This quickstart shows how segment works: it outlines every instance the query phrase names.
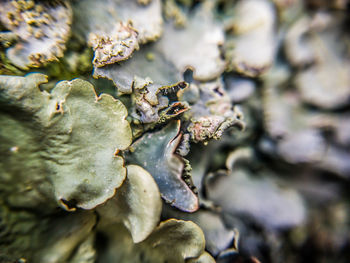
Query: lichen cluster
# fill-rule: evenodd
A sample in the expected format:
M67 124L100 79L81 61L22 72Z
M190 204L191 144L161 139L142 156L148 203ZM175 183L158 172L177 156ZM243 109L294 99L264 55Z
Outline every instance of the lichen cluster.
M1 0L0 8L0 263L38 263L187 262L191 263L230 262L347 262L350 240L349 232L350 210L346 190L350 177L350 88L349 1L287 0L102 0Z

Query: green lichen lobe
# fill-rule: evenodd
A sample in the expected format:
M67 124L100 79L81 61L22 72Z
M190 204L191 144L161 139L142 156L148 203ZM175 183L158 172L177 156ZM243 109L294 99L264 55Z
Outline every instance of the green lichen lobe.
M35 131L36 142L39 146L39 163L46 172L41 176L52 184L55 198L64 209L74 210L78 207L86 209L90 209L104 202L113 196L116 188L120 187L124 180L126 175L123 158L117 155L118 151L127 148L131 142L131 129L126 119L127 111L123 104L109 95L96 96L93 86L86 81L78 79L58 83L51 93L39 90L38 85L47 79L43 74L31 74L24 77L18 77L0 76L0 97L8 102L4 109L8 107L16 109L18 113L13 115L13 119L18 119L25 113L28 117L27 122L31 124L28 128Z

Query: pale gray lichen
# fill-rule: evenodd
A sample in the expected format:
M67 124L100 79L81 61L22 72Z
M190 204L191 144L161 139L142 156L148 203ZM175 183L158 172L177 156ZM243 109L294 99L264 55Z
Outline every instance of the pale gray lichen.
M154 128L155 125L164 124L169 120L181 114L189 109L188 103L178 101L179 93L188 86L185 82L174 83L174 85L166 86L162 86L154 85L152 80L150 78L144 79L135 76L133 86L133 93L131 98L133 106L131 116L134 117L134 123L138 123L140 122L144 125L150 124L150 128ZM144 127L144 131L148 129L147 127Z
M220 54L220 47L223 43L224 37L222 28L216 24L210 11L203 8L197 11L194 17L188 24L187 28L177 28L169 22L166 23L164 32L161 38L153 44L141 48L139 52L134 53L133 57L122 63L94 69L94 77L98 78L102 77L110 79L114 82L119 91L123 93L132 93L132 88L133 80L136 76L144 79L148 78L152 79L153 83L159 86L170 86L183 80L183 75L188 68L192 69L194 79L204 81L211 80L219 76L225 70L225 63ZM190 42L197 46L194 48L186 43Z
M344 244L349 244L346 186L350 173L349 99L348 78L349 51L347 7L348 0L332 1L320 0L240 0L234 1L162 0L73 0L69 1L17 0L11 2L20 15L1 18L0 33L0 71L4 74L25 75L31 66L51 77L47 85L45 75L34 74L21 77L0 76L0 254L0 262L102 263L117 262L214 262L213 255L218 262L301 261L311 255L317 261L331 261L345 255ZM72 10L74 16L71 41L64 39L53 55L62 56L57 50L67 47L64 57L53 63L42 61L29 66L25 60L9 61L10 51L23 44L32 51L41 40L42 27L52 30L62 23L62 29L70 28L69 14ZM27 14L33 14L39 20L51 12L56 20L39 26ZM60 8L65 9L60 19L55 12ZM81 79L91 80L97 92L86 82ZM22 22L12 27L5 21ZM25 21L32 25L29 30L23 26ZM5 7L10 0L3 0L0 5ZM33 34L24 42L30 29ZM55 81L77 78L72 81ZM1 8L0 13L10 13ZM235 128L245 128L243 133Z
M80 34L86 37L91 33L105 33L109 35L113 30L116 24L121 22L126 23L131 22L133 27L138 33L138 41L143 44L149 41L153 41L160 37L162 30L162 26L163 20L161 14L161 0L154 0L144 5L137 3L137 1L119 0L108 0L104 5L100 5L100 3L92 0L84 0L82 1L76 1L73 5L73 11L76 10L76 19L77 23L74 28L78 34Z
M349 41L347 36L343 34L341 26L345 21L343 16L334 17L324 12L318 12L312 15L305 15L296 21L286 34L285 45L285 49L287 57L291 64L298 68L309 66L303 70L299 71L295 78L295 84L299 91L302 99L305 102L323 109L335 109L340 108L347 104L350 96L349 89L350 84L349 63L348 59L343 56L344 52L348 49L346 42ZM338 77L334 78L335 74Z
M162 30L162 26L163 20L161 14L161 5L160 0L155 0L150 2L140 4L135 1L121 0L110 0L102 5L98 2L90 0L78 1L73 3L73 10L76 11L76 23L73 28L74 32L89 43L93 48L95 52L94 67L100 67L120 61L128 59L134 51L138 49L140 44L144 44L150 41L153 41L160 37Z
M233 106L229 97L224 89L223 84L218 78L216 81L207 82L207 83L192 84L188 90L184 90L182 95L183 99L190 97L192 97L192 102L190 105L191 109L184 114L185 124L193 142L205 142L211 139L220 139L226 129L236 126L242 129L244 126L242 115L238 108Z
M33 1L8 0L0 2L0 20L3 25L17 36L18 40L14 45L8 48L6 54L12 63L18 67L24 69L31 67L38 67L43 65L50 61L54 61L63 56L63 53L66 47L66 42L70 35L70 26L72 22L72 11L68 1L53 1L49 4L44 2L36 3Z
M115 63L129 58L135 50L137 50L139 47L137 39L138 34L136 30L132 28L131 24L124 24L121 22L115 26L113 31L108 35L99 35L95 33L90 33L89 38L89 44L93 49L95 53L93 63L95 67L101 67L106 65Z
M321 112L309 111L303 104L301 100L301 96L294 91L281 89L281 87L286 80L287 72L280 66L278 71L275 68L266 75L265 84L263 92L264 121L266 130L275 142L274 151L278 153L280 157L290 163L310 163L319 168L341 175L348 174L350 167L345 160L349 157L348 153L331 141L326 140L323 131L329 129L333 126L334 121L332 116Z
M184 28L175 27L172 23L166 23L164 27L164 32L162 38L156 44L156 49L163 53L166 59L172 62L180 73L183 74L189 67L193 72L193 78L197 80L204 81L215 79L224 71L226 64L221 55L220 48L223 44L225 39L223 29L219 24L215 22L212 11L208 6L203 6L197 9L190 17Z
M156 87L169 86L174 84L182 80L182 76L171 62L167 61L163 54L162 54L154 48L154 43L141 48L140 51L134 53L131 59L121 62L99 68L95 68L93 74L94 78L107 78L113 81L119 92L129 94L133 92L133 87L135 78L140 78L145 80L149 79L148 83L152 80L152 84L157 85Z
M247 215L253 218L260 224L264 225L268 229L289 228L293 226L301 224L305 219L306 213L302 199L297 192L291 189L280 188L274 181L265 175L264 178L256 179L246 170L241 168L236 169L228 174L224 172L219 172L212 176L208 181L206 187L209 198L219 205L228 213L233 213L243 215ZM274 214L273 218L270 214Z
M311 26L311 22L309 17L305 16L300 18L291 26L286 34L286 37L284 41L285 48L285 52L288 59L293 66L298 66L309 65L315 61L315 55L312 47L310 43L307 39L307 35L310 30Z
M272 64L274 57L276 43L274 34L275 14L272 3L265 0L243 0L238 2L235 8L235 16L233 22L232 28L234 35L226 42L225 49L225 54L231 70L234 70L244 75L252 77L256 77L262 74L268 70Z
M326 150L326 143L321 134L318 125L318 121L321 115L308 113L302 106L296 93L292 91L283 91L280 87L286 80L287 72L281 66L278 70L274 68L266 75L266 83L263 90L263 98L264 116L265 128L272 138L278 141L276 150L288 161L294 163L313 162L320 161Z

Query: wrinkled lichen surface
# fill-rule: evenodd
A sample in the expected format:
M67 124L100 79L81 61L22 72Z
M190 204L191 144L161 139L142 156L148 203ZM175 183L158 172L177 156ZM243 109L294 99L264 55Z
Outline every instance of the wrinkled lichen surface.
M350 61L349 1L302 0L118 0L0 0L0 263L96 263L133 262L178 263L305 262L349 262L350 227L349 183L350 177Z

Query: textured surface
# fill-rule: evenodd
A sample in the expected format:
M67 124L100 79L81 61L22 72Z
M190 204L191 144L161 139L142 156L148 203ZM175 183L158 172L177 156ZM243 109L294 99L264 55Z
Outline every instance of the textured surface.
M120 187L125 178L126 173L122 158L116 155L117 151L128 147L131 142L131 131L128 123L125 119L127 112L122 103L107 95L96 96L92 85L85 81L79 79L61 82L49 93L40 91L38 85L46 81L46 76L39 74L31 74L24 77L16 77L0 76L0 83L1 99L7 99L7 107L18 109L13 114L14 123L23 116L28 116L25 127L34 138L30 138L24 130L21 136L28 144L18 141L8 149L3 149L14 153L12 158L18 158L16 152L27 154L30 158L27 166L42 170L38 176L30 172L31 176L37 176L36 180L27 179L27 186L31 193L31 185L35 186L35 181L43 182L50 181L55 198L65 209L73 210L77 207L90 209L112 197L116 188ZM16 168L3 167L10 178L16 173L25 178L26 170L16 171ZM5 132L3 136L9 137L8 141L15 143L11 136ZM31 162L35 162L38 164L33 166ZM4 110L6 114L6 106L4 105Z
M131 145L132 152L130 152L127 158L130 162L136 163L148 170L157 183L161 194L164 199L172 205L184 211L194 211L198 209L198 199L191 189L185 182L182 177L185 172L186 166L186 162L179 155L175 153L176 148L179 143L181 138L181 134L179 134L179 122L173 121L160 131L152 133L147 133Z
M72 256L77 260L86 260L85 255L79 255L79 251L85 239L89 237L92 229L96 222L95 216L90 212L81 212L73 214L65 213L58 213L45 216L35 215L28 211L14 211L2 205L0 207L0 215L2 219L0 234L0 258L1 262L14 262L21 259L29 260L34 262L45 263L74 262L69 260ZM94 260L94 251L90 251L90 257ZM9 260L3 261L2 255Z
M70 26L72 22L72 11L68 1L54 1L51 5L44 2L36 4L32 1L13 1L7 0L1 2L0 15L0 20L6 28L16 34L18 41L15 45L7 50L7 56L14 65L23 69L28 69L28 67L38 67L51 61L58 60L58 58L63 56L66 42L70 35Z

